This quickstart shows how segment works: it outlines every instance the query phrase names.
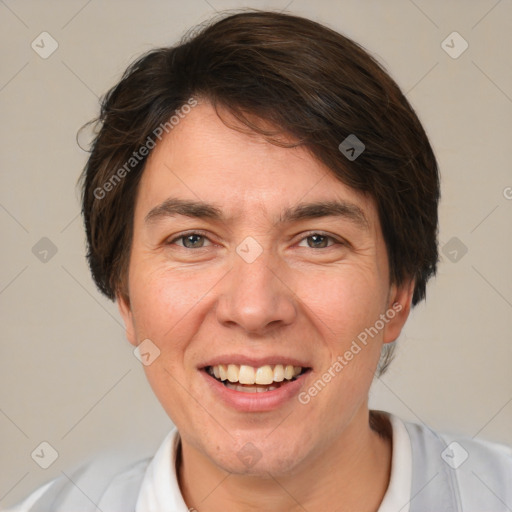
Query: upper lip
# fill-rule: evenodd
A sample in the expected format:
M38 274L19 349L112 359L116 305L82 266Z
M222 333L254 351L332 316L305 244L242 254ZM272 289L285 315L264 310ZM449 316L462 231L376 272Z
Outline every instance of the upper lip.
M270 355L263 357L246 356L239 354L228 354L224 355L218 355L198 365L199 368L205 368L211 366L216 366L222 364L230 364L245 365L257 368L266 365L275 365L279 364L286 365L290 365L305 368L310 368L311 366L303 360L291 357L280 355Z

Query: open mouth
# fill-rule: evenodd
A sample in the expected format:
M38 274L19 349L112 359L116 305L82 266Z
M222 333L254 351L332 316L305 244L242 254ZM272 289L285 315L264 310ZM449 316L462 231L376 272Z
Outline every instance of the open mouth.
M266 365L256 368L247 365L227 364L220 364L213 366L208 366L204 368L206 373L229 389L242 392L251 393L261 393L275 390L302 377L305 373L309 372L312 368L280 364L274 365Z

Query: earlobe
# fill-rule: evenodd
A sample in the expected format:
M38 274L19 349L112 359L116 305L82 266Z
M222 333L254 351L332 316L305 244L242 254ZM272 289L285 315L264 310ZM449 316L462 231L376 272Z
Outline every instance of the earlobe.
M383 339L383 343L389 343L395 341L399 336L411 310L412 298L414 290L414 280L398 286L392 285L389 296L388 308L386 312L386 316L388 319L385 329Z
M118 292L116 295L116 300L118 307L120 313L123 319L125 326L125 332L127 340L134 346L137 346L137 340L135 335L135 331L133 317L128 297Z

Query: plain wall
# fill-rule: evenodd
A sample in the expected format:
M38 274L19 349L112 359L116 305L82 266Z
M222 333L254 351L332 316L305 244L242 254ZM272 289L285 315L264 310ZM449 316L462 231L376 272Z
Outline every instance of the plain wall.
M145 381L143 370L126 339L116 305L100 296L88 272L76 181L88 155L75 142L79 127L98 114L98 97L106 92L135 57L155 46L174 44L188 29L220 10L245 6L289 11L324 23L358 41L386 67L404 91L423 122L438 158L442 175L440 222L441 261L437 278L429 284L427 301L415 309L398 344L397 357L387 373L372 385L371 406L438 429L512 444L512 268L512 173L509 154L512 129L512 4L508 1L332 1L326 0L246 1L210 0L170 1L7 1L0 3L0 35L3 50L0 73L1 143L0 222L2 234L0 276L1 342L0 375L0 506L12 504L42 483L106 449L119 449L129 460L154 453L171 424ZM45 471L29 455L44 440L57 449L60 458ZM467 50L455 60L440 45L455 30L470 44ZM44 60L30 45L45 30L58 42L58 49ZM451 46L462 48L457 40Z

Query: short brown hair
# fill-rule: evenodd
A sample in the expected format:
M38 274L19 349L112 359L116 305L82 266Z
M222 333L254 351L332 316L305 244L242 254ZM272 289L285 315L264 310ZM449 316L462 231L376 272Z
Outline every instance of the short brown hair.
M437 240L439 181L436 159L424 130L413 109L394 81L372 57L356 43L317 22L288 14L252 10L216 19L187 36L176 46L152 50L131 65L117 85L108 92L102 102L99 131L93 143L91 154L83 173L83 211L88 243L88 259L94 280L101 291L113 300L118 292L123 293L132 237L134 207L137 189L146 159L141 157L127 170L126 163L178 109L193 97L203 98L230 111L250 129L265 136L272 143L283 145L275 135L284 132L298 145L304 146L342 182L372 197L376 203L389 258L391 282L398 284L414 279L413 305L424 299L427 280L435 273L438 257ZM340 143L351 135L363 142L365 151L355 159L347 159L340 150ZM254 119L265 120L277 129L271 132L254 123ZM123 167L122 179L112 181Z

